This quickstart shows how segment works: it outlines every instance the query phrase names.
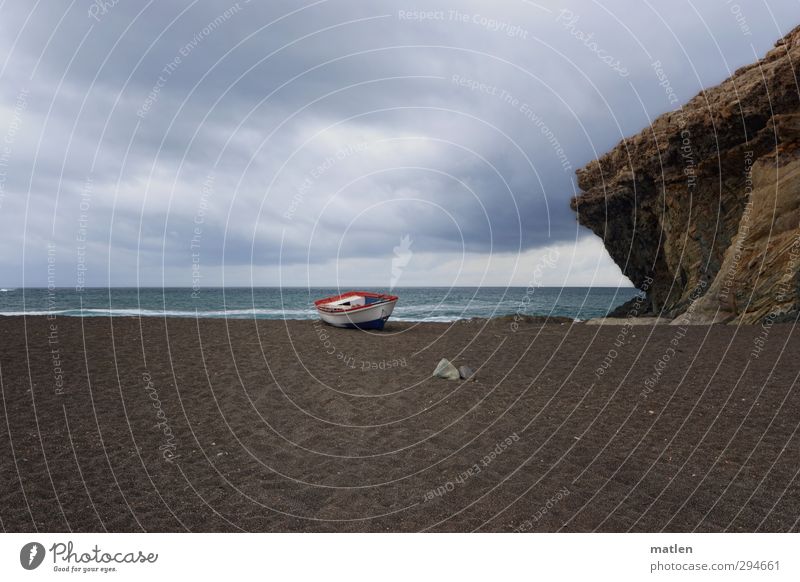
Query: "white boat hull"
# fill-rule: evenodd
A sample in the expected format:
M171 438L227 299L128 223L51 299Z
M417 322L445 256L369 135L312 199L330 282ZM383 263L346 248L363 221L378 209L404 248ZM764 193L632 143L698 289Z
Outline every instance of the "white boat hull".
M336 313L331 313L320 311L319 315L324 322L336 327L370 329L382 329L386 321L392 313L396 302L387 302L350 312Z
M344 295L315 302L320 317L324 322L335 327L367 329L383 329L385 323L391 315L397 301L397 296L382 296L374 294L350 292Z

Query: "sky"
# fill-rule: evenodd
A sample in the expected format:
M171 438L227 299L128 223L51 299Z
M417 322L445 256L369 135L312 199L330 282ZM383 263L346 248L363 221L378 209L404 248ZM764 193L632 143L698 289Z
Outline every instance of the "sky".
M660 63L681 103L760 57L800 21L799 0L617 1L390 1L332 0L271 2L84 0L56 3L9 0L0 9L0 286L363 286L473 285L630 286L597 237L577 223L568 202L578 191L574 172L673 107L653 64Z

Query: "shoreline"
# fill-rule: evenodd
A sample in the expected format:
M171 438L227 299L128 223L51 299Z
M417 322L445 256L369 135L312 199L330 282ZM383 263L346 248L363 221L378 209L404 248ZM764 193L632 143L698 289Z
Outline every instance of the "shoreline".
M399 324L418 325L418 324L450 326L454 324L475 324L484 323L488 325L504 324L513 325L555 325L622 326L660 326L679 325L693 327L726 326L751 328L762 327L765 322L719 322L713 323L705 321L694 323L676 318L671 318L648 315L632 317L617 317L609 316L584 319L576 319L564 316L530 315L519 316L511 314L492 317L473 317L442 320L416 319L403 319L391 318L386 325ZM58 318L79 319L140 320L239 321L302 323L322 321L317 317L299 318L255 317L251 315L217 316L200 316L165 314L150 314L146 315L126 313L114 314L92 314L80 315L56 312L50 313L37 311L30 314L15 313L11 314L0 313L0 322L17 318L22 319L36 319L41 318L50 320ZM791 318L787 321L781 320L770 324L795 325Z

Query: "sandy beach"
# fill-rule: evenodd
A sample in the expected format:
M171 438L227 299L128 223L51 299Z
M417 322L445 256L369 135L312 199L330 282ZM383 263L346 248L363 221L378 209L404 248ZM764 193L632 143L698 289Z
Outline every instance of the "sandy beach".
M800 338L793 326L622 326L476 320L447 324L390 322L380 334L336 329L311 321L231 321L207 319L3 317L0 321L0 356L3 413L0 417L0 523L4 531L445 531L640 532L797 531L799 515L800 401L796 383L800 369ZM478 369L475 381L448 381L430 377L442 357Z

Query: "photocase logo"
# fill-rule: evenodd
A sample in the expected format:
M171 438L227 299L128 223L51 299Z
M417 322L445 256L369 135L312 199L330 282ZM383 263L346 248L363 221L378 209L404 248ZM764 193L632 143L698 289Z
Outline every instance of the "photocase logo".
M401 237L400 244L393 248L394 256L391 263L391 270L390 291L394 288L398 282L401 275L404 269L409 263L413 254L411 250L412 241L409 234Z
M23 546L20 552L20 562L23 568L27 570L33 570L40 566L45 557L45 549L43 545L37 542L29 542Z

